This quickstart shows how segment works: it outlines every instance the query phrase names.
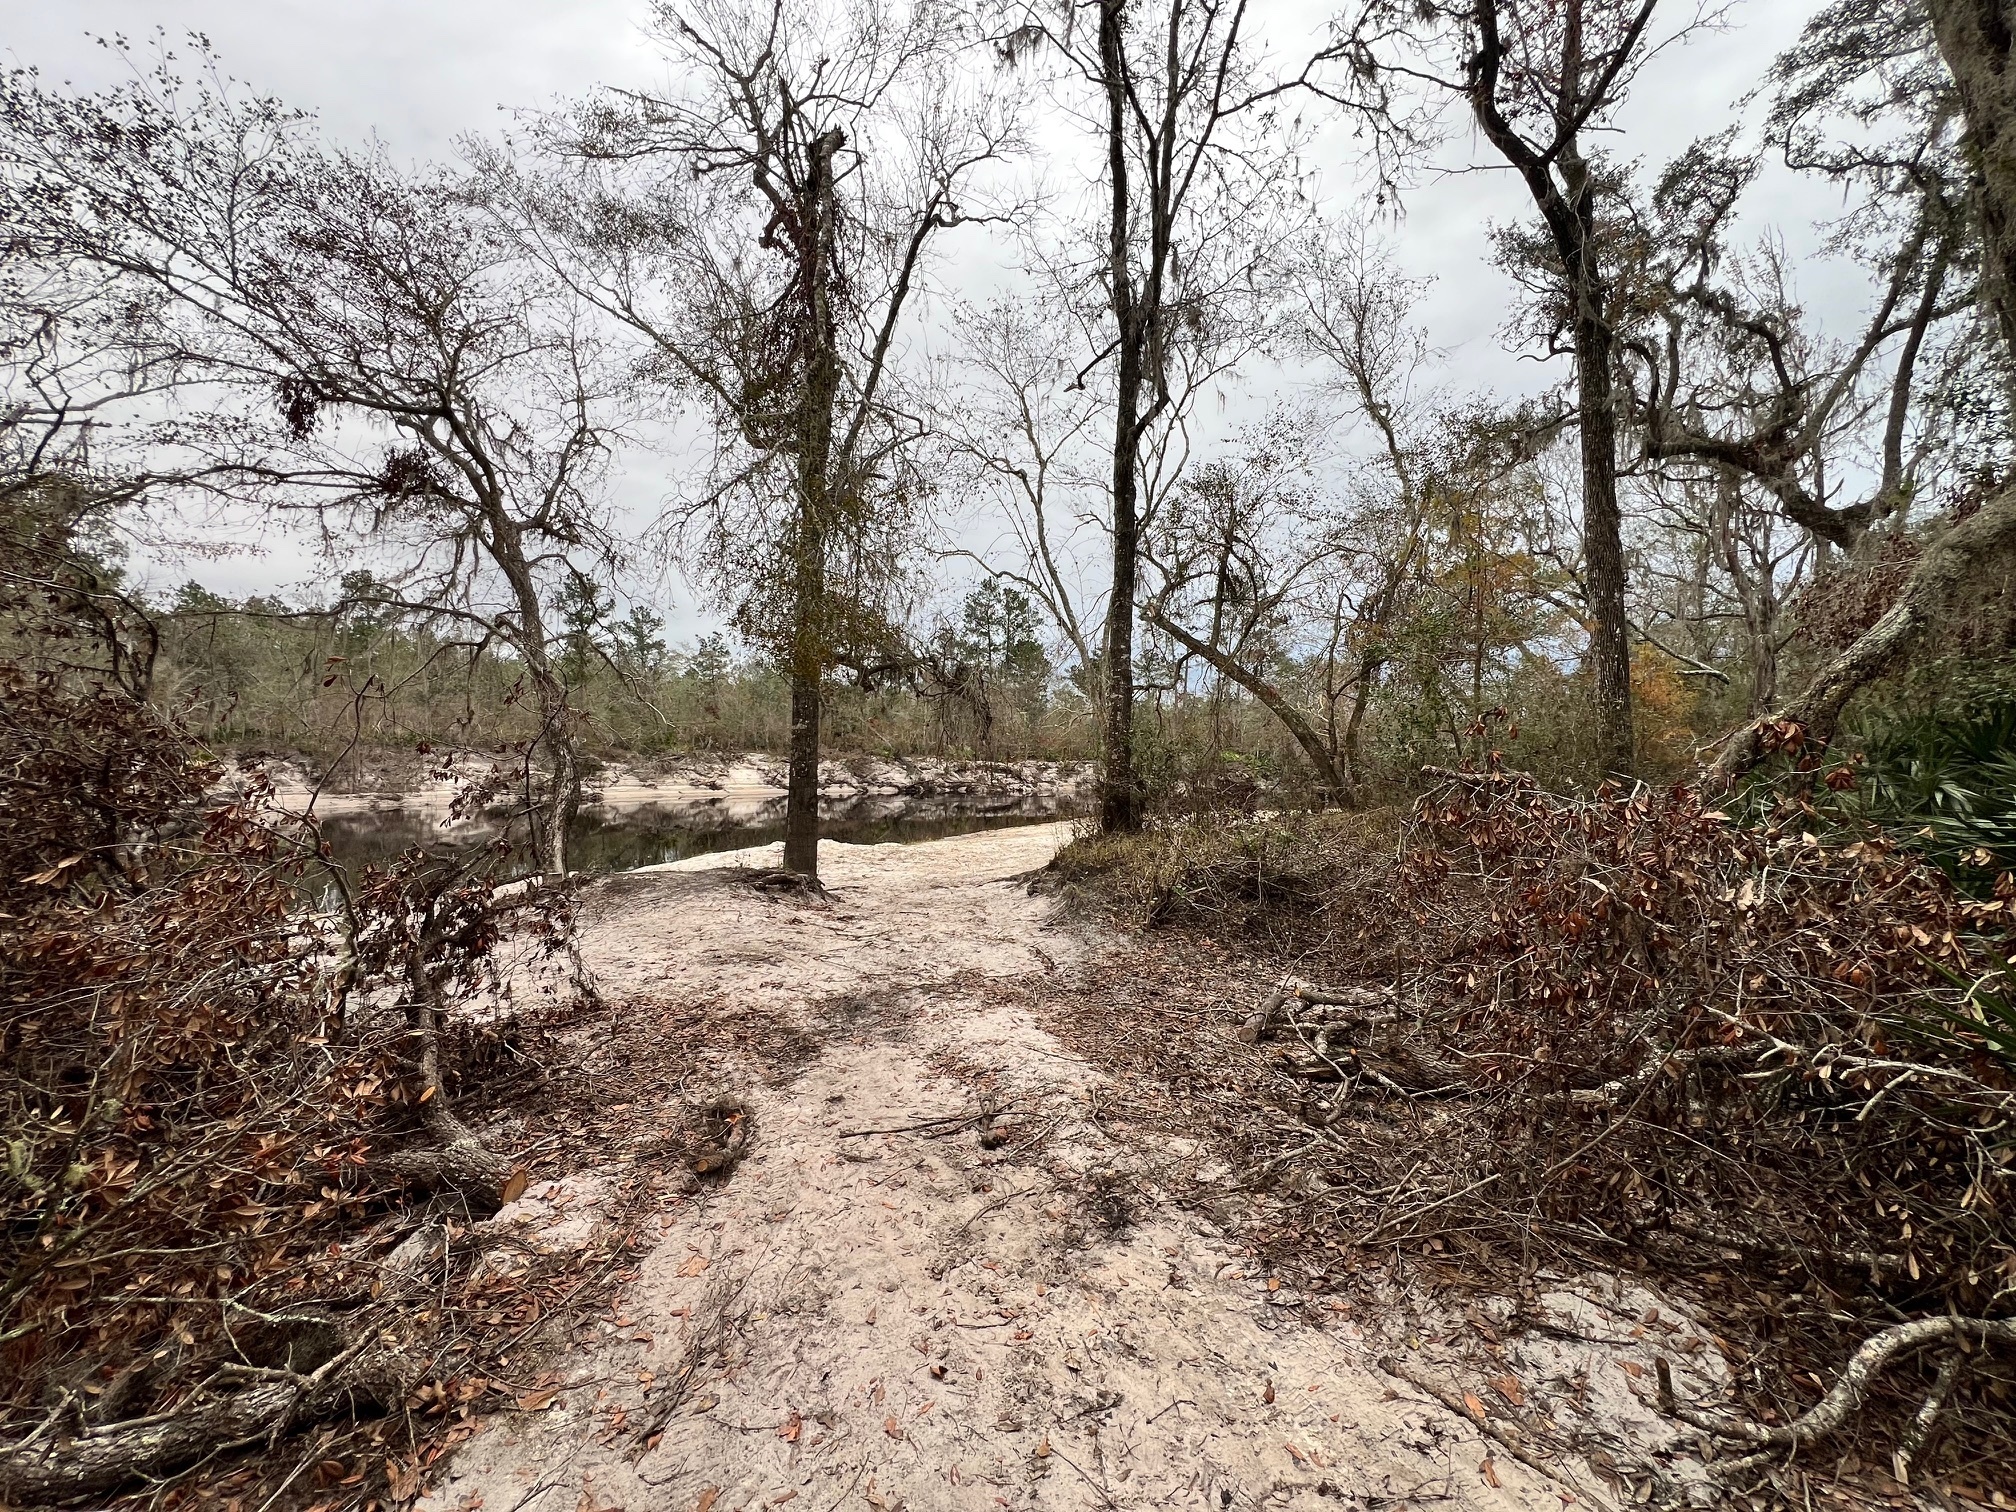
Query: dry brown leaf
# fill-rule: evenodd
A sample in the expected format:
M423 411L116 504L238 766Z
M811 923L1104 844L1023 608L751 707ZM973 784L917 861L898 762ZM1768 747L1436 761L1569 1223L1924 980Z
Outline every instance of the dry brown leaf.
M709 1262L705 1256L696 1253L688 1256L675 1273L682 1277L692 1277L700 1275L707 1269Z
M1051 1451L1046 1433L1033 1452L1035 1458L1047 1458Z
M897 1418L892 1416L885 1419L884 1430L887 1435L893 1439L903 1439L904 1431Z
M1624 1360L1619 1362L1624 1371L1630 1376L1635 1379L1642 1377L1644 1368L1635 1361Z
M1486 1413L1484 1405L1481 1399L1473 1393L1466 1391L1463 1395L1463 1401L1470 1414L1477 1422L1482 1423L1485 1419Z
M721 1494L721 1488L717 1486L710 1486L703 1490L694 1508L694 1512L710 1512Z
M418 1494L421 1476L419 1467L388 1460L386 1464L388 1491L393 1500L402 1502L410 1500Z
M794 1411L777 1430L778 1437L787 1442L798 1442L802 1432L802 1419L800 1414Z
M560 1394L560 1389L556 1387L519 1396L516 1400L516 1404L520 1410L528 1412L542 1411L553 1403Z
M1291 1442L1284 1442L1284 1448L1297 1464L1307 1464L1307 1457Z
M505 1204L509 1204L523 1195L529 1185L529 1174L525 1166L520 1165L513 1168L500 1191L500 1201Z
M1517 1378L1509 1375L1491 1379L1489 1384L1514 1407L1523 1406L1523 1390Z

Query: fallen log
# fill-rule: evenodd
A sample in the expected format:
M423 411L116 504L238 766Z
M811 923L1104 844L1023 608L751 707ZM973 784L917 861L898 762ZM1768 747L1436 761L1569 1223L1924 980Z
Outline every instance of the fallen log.
M1298 979L1285 979L1263 999L1255 1014L1248 1017L1238 1036L1247 1043L1261 1043L1271 1038L1278 1027L1282 1010L1291 1001L1300 1004L1337 1007L1360 1010L1372 1009L1395 1002L1394 990L1356 987L1326 987Z
M311 1373L231 1367L219 1372L195 1399L149 1416L85 1428L82 1432L66 1431L62 1406L25 1440L0 1448L0 1499L11 1505L47 1505L102 1494L134 1480L166 1473L211 1453L281 1436L293 1425L322 1414L349 1400L382 1397L372 1378L382 1373L357 1369L369 1340L356 1342ZM221 1390L235 1379L247 1382L240 1390Z
M1314 1080L1329 1080L1361 1075L1402 1094L1446 1092L1465 1085L1459 1068L1418 1035L1402 1032L1405 1019L1392 988L1330 987L1288 978L1269 993L1240 1031L1240 1039L1257 1045L1272 1039L1284 1028L1294 1032L1303 1053L1285 1049L1280 1059L1289 1073ZM1340 1047L1336 1042L1340 1031L1370 1031L1366 1044ZM1285 1017L1291 1003L1297 1007L1295 1017Z

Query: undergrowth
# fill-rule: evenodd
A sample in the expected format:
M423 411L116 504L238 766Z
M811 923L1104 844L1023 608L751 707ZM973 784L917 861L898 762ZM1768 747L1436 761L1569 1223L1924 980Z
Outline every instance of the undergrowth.
M1230 941L1296 975L1379 990L1392 1008L1383 1018L1287 1002L1277 1063L1281 1105L1314 1126L1315 1138L1282 1145L1318 1183L1306 1217L1308 1243L1367 1242L1396 1260L1414 1254L1467 1265L1483 1284L1517 1288L1537 1267L1642 1271L1716 1318L1737 1389L1702 1420L1726 1470L1755 1472L1847 1442L1898 1475L1937 1466L1971 1484L2009 1485L2016 1428L2016 1086L2006 992L2016 878L2002 871L1975 898L1881 830L1822 837L1810 801L1792 797L1748 824L1685 788L1575 799L1548 794L1514 773L1455 777L1402 814L1204 821L1076 842L1057 862L1064 883L1133 924ZM1891 1337L1917 1340L1856 1387L1838 1421L1813 1410L1859 1347ZM1377 1205L1359 1195L1398 1180L1402 1190Z

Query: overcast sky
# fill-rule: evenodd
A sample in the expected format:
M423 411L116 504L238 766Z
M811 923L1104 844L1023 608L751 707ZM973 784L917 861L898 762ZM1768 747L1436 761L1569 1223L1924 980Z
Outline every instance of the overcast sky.
M191 31L203 32L236 78L317 113L331 141L358 144L376 136L400 159L447 158L461 134L502 130L513 108L540 107L604 84L649 85L664 80L664 67L645 29L649 8L640 0L121 0L33 4L15 0L5 43L14 61L38 67L46 78L91 88L118 80L125 66L92 36L122 35L138 45L160 27L174 40ZM1520 185L1502 170L1453 174L1424 184L1407 198L1405 219L1391 232L1405 268L1433 281L1421 314L1461 387L1507 392L1558 379L1500 340L1509 288L1489 262L1488 226L1531 214ZM1815 8L1808 0L1738 0L1725 26L1655 60L1641 80L1623 119L1623 151L1656 167L1697 136L1718 128ZM1813 247L1812 222L1839 210L1826 186L1779 174L1752 199L1752 233L1775 228L1795 250ZM271 541L266 554L204 564L203 578L221 591L236 594L302 583L308 564L300 551ZM1802 291L1810 306L1849 324L1864 293L1849 269L1815 260L1802 273ZM1252 14L1284 46L1315 28L1325 11L1302 0L1260 0ZM1340 196L1354 192L1349 139L1340 133L1320 143L1327 181ZM625 502L644 510L666 487L645 460L624 483ZM707 622L676 584L659 603L681 636ZM1466 135L1453 140L1444 158L1452 165L1489 160Z

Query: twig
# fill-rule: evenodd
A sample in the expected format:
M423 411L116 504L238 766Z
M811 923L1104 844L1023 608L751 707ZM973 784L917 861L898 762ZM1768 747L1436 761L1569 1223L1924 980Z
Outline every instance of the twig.
M1559 1466L1548 1462L1526 1447L1523 1441L1492 1421L1487 1414L1474 1414L1458 1392L1429 1379L1394 1357L1384 1355L1376 1362L1382 1370L1423 1390L1499 1444L1516 1459L1544 1477L1569 1485L1601 1512L1612 1512L1605 1504L1586 1490Z
M1002 1115L1013 1110L1014 1106L1012 1102L998 1108L928 1119L900 1126L844 1131L838 1136L843 1139L943 1128L948 1132L956 1131L959 1127Z

